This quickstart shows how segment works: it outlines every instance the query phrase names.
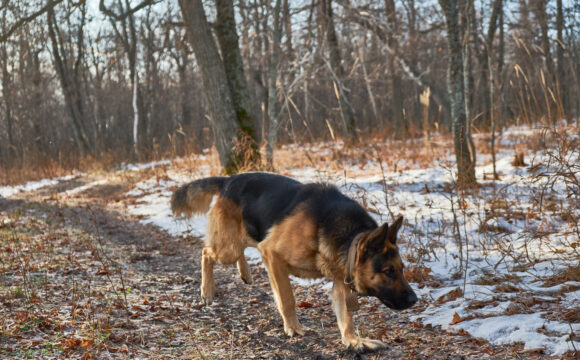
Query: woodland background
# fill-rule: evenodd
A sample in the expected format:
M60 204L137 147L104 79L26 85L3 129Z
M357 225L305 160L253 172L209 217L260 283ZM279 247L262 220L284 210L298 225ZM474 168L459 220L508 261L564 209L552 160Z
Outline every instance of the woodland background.
M500 131L508 123L552 122L576 117L580 108L580 3L574 1L546 0L379 1L307 0L204 1L145 0L140 2L128 0L96 1L55 0L41 1L3 0L0 9L0 182L15 183L24 178L54 176L74 168L113 166L122 162L199 152L216 144L222 165L228 170L228 161L246 165L248 158L258 168L260 147L270 165L276 141L300 143L342 137L357 141L373 135L384 139L426 136L435 131L450 132L455 122L466 134L455 133L461 141L471 161L477 160L469 140L471 131ZM226 113L228 106L214 103L228 93L233 94L234 112ZM203 77L224 71L228 85ZM236 147L250 147L252 154L236 151Z
M0 0L0 358L96 358L293 359L451 359L546 358L579 359L580 319L580 2L576 0L354 0L207 0ZM173 191L193 179L255 169L272 170L300 181L330 183L361 204L379 224L403 215L406 220L398 241L409 281L422 301L402 313L389 310L374 297L361 298L355 321L357 334L387 342L387 350L364 354L343 347L328 293L331 283L293 281L300 321L312 330L305 336L286 338L258 250L246 249L255 285L243 285L235 267L216 266L216 306L202 306L199 289L206 224L205 216L185 221L173 217L169 205Z

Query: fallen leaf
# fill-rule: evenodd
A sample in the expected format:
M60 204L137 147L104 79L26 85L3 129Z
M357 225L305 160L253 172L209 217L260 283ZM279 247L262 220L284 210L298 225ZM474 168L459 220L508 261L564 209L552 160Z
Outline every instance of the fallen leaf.
M455 312L452 320L451 325L454 325L461 322L465 320L465 318L463 318L456 312Z

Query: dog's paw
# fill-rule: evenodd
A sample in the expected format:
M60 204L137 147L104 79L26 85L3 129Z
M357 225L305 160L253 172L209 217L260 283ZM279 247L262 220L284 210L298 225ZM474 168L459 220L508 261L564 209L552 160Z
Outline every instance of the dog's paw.
M308 328L303 326L298 323L298 324L290 326L291 325L285 325L284 328L285 333L290 337L294 337L296 335L304 336L305 332L311 330Z
M238 271L242 280L247 284L251 284L253 283L251 271L249 266L245 259L246 258L240 258L242 259L238 260L237 265Z
M252 276L250 272L246 272L248 273L240 273L241 277L241 278L246 284L251 285L253 282Z
M215 292L216 292L215 288L211 289L203 289L202 287L201 294L201 298L204 305L208 305L208 306L212 304L215 296Z
M343 338L342 341L348 347L353 349L358 352L369 351L373 351L387 347L386 344L382 341L365 338L351 337L353 338Z

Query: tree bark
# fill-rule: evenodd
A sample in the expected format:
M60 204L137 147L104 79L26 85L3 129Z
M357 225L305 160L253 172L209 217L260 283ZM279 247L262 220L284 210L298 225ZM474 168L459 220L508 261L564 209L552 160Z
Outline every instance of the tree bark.
M287 56L286 62L292 62L294 59L294 52L292 42L292 29L290 9L289 4L289 0L283 0L283 16L284 32L286 37L285 41L286 53L286 58Z
M278 105L277 88L276 84L278 76L279 57L282 32L282 22L280 18L281 6L281 0L276 0L273 12L273 33L271 47L271 54L269 67L268 86L268 109L270 122L268 132L268 137L266 147L266 157L267 163L270 168L273 168L273 156L278 128Z
M533 9L536 19L540 27L541 42L542 46L542 50L544 57L545 65L548 72L548 77L554 81L556 75L554 67L553 60L551 56L550 45L548 34L548 27L546 9L547 0L533 0L535 3Z
M226 174L230 174L237 171L239 164L239 159L234 148L239 129L235 107L229 87L224 65L221 59L202 5L201 0L178 0L181 9L189 40L192 46L199 69L202 77L204 98L214 130L215 141L219 156L220 162Z
M475 183L475 165L472 161L472 157L469 149L467 135L468 135L465 111L463 80L463 61L462 56L461 33L459 23L459 14L457 2L453 0L439 0L439 3L445 15L447 38L449 52L447 80L448 89L451 106L452 128L458 173L458 184L460 188L467 187Z
M80 67L82 62L84 38L83 29L85 22L86 9L82 7L82 17L76 44L78 53L74 64L67 63L63 57L66 51L62 42L53 7L47 9L49 37L51 41L53 60L60 82L64 95L66 106L72 119L74 138L80 150L83 155L91 154L94 149L94 145L87 131L85 124L85 112L80 81Z
M463 71L464 93L464 101L466 120L466 136L471 156L472 163L476 164L476 159L475 146L473 141L471 132L473 120L473 108L474 82L472 67L472 43L477 37L475 26L476 21L473 17L475 16L474 5L473 0L464 1L464 6L462 14L463 18L462 24L463 30Z
M402 132L403 124L403 103L401 91L401 81L397 62L393 53L389 60L389 65L391 81L391 105L394 129L398 133ZM395 37L395 34L398 34L398 24L396 10L394 0L385 0L385 4L388 27L387 36L387 45L396 53L398 53L398 42Z
M228 85L232 96L233 103L236 113L236 117L241 134L237 137L240 144L243 158L246 165L254 166L259 164L260 160L260 156L258 146L259 140L256 135L254 127L254 120L251 115L250 101L248 89L244 72L242 59L239 46L239 42L234 15L234 8L232 0L216 0L217 18L215 29L221 51L222 58Z
M566 85L565 75L564 52L563 32L564 24L564 20L562 0L557 0L556 32L557 32L556 46L557 74L557 93L560 99L563 113L561 116L568 116L569 113L568 108L568 93Z
M345 90L344 83L345 72L342 64L334 22L332 6L332 0L319 0L318 6L319 32L319 45L322 49L325 43L329 53L329 60L330 70L332 74L335 89L335 93L339 102L340 112L343 123L343 134L353 140L357 137L354 111Z

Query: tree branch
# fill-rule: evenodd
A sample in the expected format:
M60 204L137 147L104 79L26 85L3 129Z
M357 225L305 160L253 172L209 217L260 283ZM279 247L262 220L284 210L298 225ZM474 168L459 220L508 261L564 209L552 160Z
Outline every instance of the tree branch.
M350 16L349 19L366 29L373 32L383 43L384 48L395 60L408 78L423 88L431 88L431 93L435 101L444 108L446 112L450 112L450 103L448 97L440 90L431 83L424 75L426 73L421 73L406 62L394 48L389 45L385 29L375 22L371 21L368 16L365 16L356 9L351 6L345 1L339 0L338 3L345 8Z
M111 9L107 8L105 4L105 0L100 0L99 5L99 10L108 16L118 21L126 18L130 16L136 12L148 6L150 6L160 2L162 0L143 0L140 4L133 8L130 8L125 12L121 14L117 14L113 11Z
M22 18L15 23L9 30L0 36L0 42L4 42L8 40L12 34L22 26L32 21L52 8L64 0L48 0L46 5L42 8L26 17Z

